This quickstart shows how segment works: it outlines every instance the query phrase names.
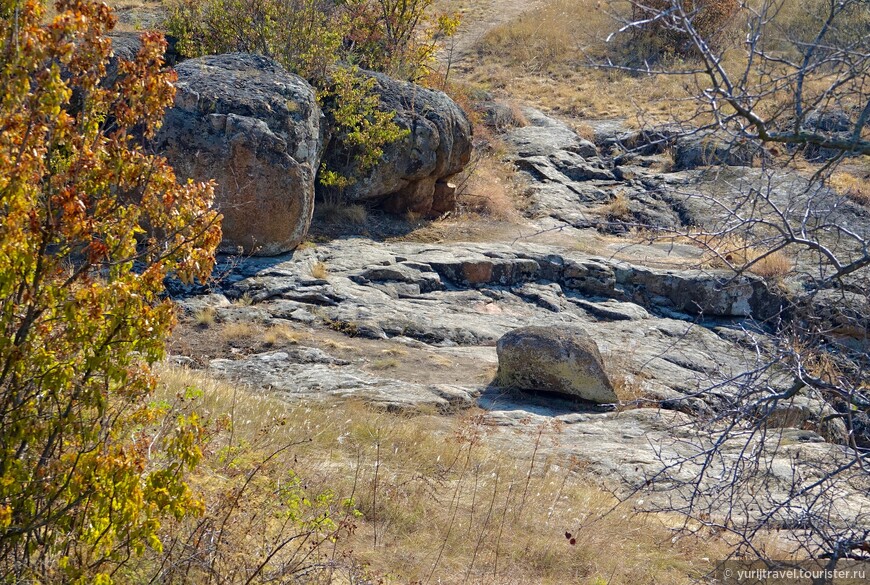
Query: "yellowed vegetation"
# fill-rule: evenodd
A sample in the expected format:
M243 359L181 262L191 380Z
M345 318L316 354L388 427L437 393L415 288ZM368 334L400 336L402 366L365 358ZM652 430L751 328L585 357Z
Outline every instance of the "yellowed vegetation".
M343 350L352 350L354 346L331 339L324 339L322 342L324 346L332 349Z
M206 307L196 312L194 316L194 324L200 327L207 328L215 324L216 316L216 310L212 307Z
M251 339L259 334L260 328L255 324L248 322L232 322L224 325L220 330L220 335L226 342Z
M597 0L549 0L486 33L478 45L478 57L468 76L470 81L565 117L624 118L631 124L662 122L677 119L701 123L708 119L693 98L709 84L709 80L687 72L696 66L691 57L673 55L674 42L664 32L624 33L605 40L621 26L612 16L631 17L633 5L627 1L601 2ZM732 18L728 16L738 4L733 0L710 0L706 18L702 15L694 24L715 32L720 45L730 48L724 54L723 67L739 78L747 65L742 45L741 25L746 15L739 12ZM796 45L781 41L787 38L805 38L810 42L821 23L824 3L787 0L778 9L775 21L769 28L769 45L784 53L794 53ZM790 105L791 96L788 91L767 93L756 107L762 117L779 114ZM606 70L590 66L608 61L644 70L648 63L653 69L663 66L673 72L684 70L687 74L660 76L634 75L616 70ZM843 21L850 24L832 33L832 38L852 39L866 29L870 13L857 7L855 13ZM805 80L807 96L824 91L832 81L814 74ZM754 72L747 77L750 83L767 83L769 78Z
M286 343L295 344L299 342L301 338L301 334L290 327L285 325L275 325L266 330L263 335L263 341L268 345L272 346Z
M729 235L727 236L705 236L695 239L696 243L700 243L705 249L705 262L707 266L718 268L739 268L748 267L749 271L767 279L777 279L782 278L790 274L794 268L794 263L787 250L783 249L773 251L758 247L740 235Z
M770 253L757 259L755 263L750 267L750 271L766 279L777 279L786 277L794 270L794 263L787 253L781 250Z
M399 367L401 363L398 359L394 358L380 358L372 361L369 365L370 368L374 370L386 370L395 368Z
M310 271L311 276L317 279L324 279L328 276L329 272L327 264L321 261L317 261L311 266Z
M110 0L106 3L112 7L118 19L115 31L136 32L153 28L165 14L165 7L162 0Z
M478 161L467 169L459 185L457 202L460 211L485 215L497 220L511 222L519 220L517 204L519 186L515 181L515 172L494 155L482 155Z
M197 583L218 577L226 581L251 574L262 562L267 575L310 567L309 582L340 583L363 582L401 583L558 584L568 583L655 584L688 583L711 568L708 559L723 558L729 547L714 535L673 539L677 518L634 511L631 501L619 506L611 494L585 479L583 461L543 455L543 447L559 441L560 427L528 423L516 439L528 444L528 452L498 449L484 415L471 413L461 421L433 415L391 414L351 402L284 402L264 394L251 394L184 369L166 368L160 372L162 383L158 399L173 401L193 387L202 388L202 397L190 402L211 429L204 462L190 482L206 500L204 517L164 527L167 554L164 571L188 569L184 582ZM335 522L337 540L315 535L293 537L311 528L287 518L287 501L297 502L294 490L304 489L310 504ZM310 509L301 503L296 510L303 519Z
M325 202L318 202L315 211L315 219L329 224L336 225L361 226L365 225L368 219L368 211L364 205L335 202Z
M499 221L513 222L519 218L516 207L518 185L514 182L515 173L513 168L501 161L503 153L499 138L483 122L482 116L475 108L476 94L480 90L473 84L458 82L442 83L436 71L426 82L445 91L467 114L472 124L476 143L483 146L475 151L475 158L454 181L457 185L457 208L459 212L483 215ZM512 100L508 100L506 104L510 107L512 116L519 127L528 123L518 104ZM416 217L409 220L413 222L420 218Z
M627 221L632 218L629 199L624 193L620 192L612 199L608 203L601 207L601 212L608 220L620 220Z
M611 383L618 398L623 408L631 408L643 404L648 397L645 393L641 384L640 376L638 375L620 371L615 374L609 376Z
M233 304L240 306L249 306L254 302L249 292L245 292L245 293L235 300Z
M381 353L387 356L394 357L408 356L408 351L397 347L393 348L385 349Z
M582 138L591 142L594 142L595 138L595 133L594 128L587 123L583 122L576 122L571 125L574 131Z
M832 175L829 181L830 186L835 189L838 193L862 205L870 205L870 172L863 178L849 172L837 172Z
M452 367L454 364L453 360L441 355L435 354L430 354L428 357L430 361L436 365L444 367Z
M586 67L591 60L608 56L621 58L613 52L622 50L616 42L605 43L605 37L619 27L608 11L630 13L630 4L626 2L601 3L596 0L552 0L510 22L494 28L484 36L479 46L480 61L472 74L473 81L495 89L503 89L513 97L554 112L573 117L624 117L636 122L639 118L667 119L674 114L694 110L694 105L682 100L688 96L685 79L677 77L660 78L634 77L615 71L606 71ZM633 43L630 50L639 51L640 47Z

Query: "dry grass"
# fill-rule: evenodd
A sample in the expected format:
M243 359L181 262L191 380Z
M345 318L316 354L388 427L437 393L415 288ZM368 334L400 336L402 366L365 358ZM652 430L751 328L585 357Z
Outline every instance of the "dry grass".
M321 342L325 347L345 351L349 351L354 349L354 347L345 343L331 339L326 339Z
M210 327L215 324L216 316L216 310L212 307L206 307L196 312L193 319L195 325L199 327L206 328Z
M263 337L263 341L268 345L273 346L285 344L297 344L302 337L300 333L285 325L277 325L271 327L264 332Z
M615 220L628 221L632 219L632 213L630 207L630 202L625 193L621 192L608 202L608 203L601 207L601 211L609 221Z
M494 28L484 35L478 47L480 59L470 76L473 81L549 111L571 117L623 117L633 121L642 119L663 120L694 110L694 105L680 100L687 96L686 80L676 76L664 78L634 77L615 71L605 71L586 67L590 59L614 58L618 62L639 50L636 43L605 43L606 36L618 28L616 21L607 12L611 10L624 13L630 12L629 2L603 3L594 0L552 0L510 22Z
M166 13L166 8L161 0L111 0L106 3L113 8L118 21L115 31L136 32L158 28Z
M794 270L794 263L790 256L782 250L778 250L764 256L756 259L755 263L750 267L750 271L759 276L766 279L779 279L787 276Z
M369 365L369 368L375 370L386 370L395 368L399 367L401 363L398 359L392 358L381 358L372 361Z
M509 100L507 103L511 113L511 117L514 123L518 127L524 127L528 126L529 122L522 110L520 106L514 100Z
M575 132L575 133L582 138L591 142L595 142L595 132L594 128L587 123L583 122L575 122L570 125Z
M606 38L621 26L611 15L630 16L632 9L628 1L602 2L595 0L550 0L512 20L489 30L478 44L478 58L466 76L468 80L495 92L569 118L624 118L636 125L684 120L699 124L709 121L708 113L698 110L697 96L710 82L702 77L688 72L697 65L690 56L675 56L676 43L660 32L622 33L605 43ZM786 54L793 54L798 46L790 42L780 46L785 38L813 39L813 27L821 26L822 1L804 2L785 0L769 30L769 45ZM736 6L735 0L714 0L709 2L717 19L725 19L726 25L711 25L725 51L723 65L736 78L741 77L748 64L742 44L745 15L740 14L730 19L725 16ZM870 12L856 7L830 35L841 44L853 43L866 29ZM760 116L770 117L789 110L791 97L789 91L770 92L755 106ZM667 68L673 72L686 71L685 75L650 76L596 68L589 65L608 61L643 71L649 63L654 68ZM806 81L806 96L823 93L831 80L811 75ZM769 77L753 71L747 77L750 83L769 84Z
M314 220L320 222L332 225L345 226L353 226L357 227L366 225L368 218L368 211L365 206L358 204L338 203L322 201L317 203L314 215Z
M395 347L396 348L383 349L381 353L387 356L394 357L398 357L407 356L409 352L407 350Z
M235 342L249 340L258 335L262 329L255 324L247 322L232 322L224 324L219 333L224 342Z
M832 175L829 180L829 185L838 193L862 205L870 206L870 174L861 178L849 172L837 172Z
M313 278L320 279L326 279L329 273L328 267L325 263L321 261L316 261L310 268L310 274Z
M751 272L766 279L780 279L789 275L794 270L794 263L787 250L767 250L754 244L742 236L732 234L727 236L706 236L693 239L695 243L702 245L705 249L705 265L712 268L746 269Z
M607 375L619 400L619 411L650 407L657 408L661 402L655 397L650 395L645 387L644 382L649 379L649 375L644 372L642 368L638 369L638 359L636 355L637 347L626 346L615 350L611 350L603 354L603 362L606 366Z
M519 186L516 182L514 170L499 160L495 154L481 154L477 161L468 167L461 178L457 194L457 206L460 212L484 215L500 221L515 222L520 218L517 206Z
M187 575L174 575L179 582L242 581L265 560L264 572L279 580L292 581L286 571L318 567L303 583L399 583L560 584L567 583L658 584L687 583L710 568L708 559L724 558L727 546L712 535L673 540L676 518L635 512L630 502L619 506L611 495L583 478L584 461L545 457L537 447L559 439L559 425L526 425L514 439L527 447L508 451L496 447L485 414L472 414L461 420L431 415L391 414L351 402L286 403L266 395L247 393L188 370L165 367L158 398L171 401L192 386L202 388L202 397L192 403L210 430L205 460L190 482L202 494L207 508L203 518L165 525L166 571L187 569ZM333 541L311 525L315 517L332 519L338 539ZM162 558L155 554L150 561L155 566Z
M245 293L233 301L233 304L239 306L251 306L253 302L252 296L247 291Z
M621 405L625 408L629 408L651 402L644 391L639 375L626 372L619 372L608 376Z
M478 50L485 56L496 57L528 70L541 72L550 71L552 67L575 62L580 43L596 40L597 33L589 34L593 31L603 32L613 28L613 22L594 2L582 0L553 0L541 7L523 14L513 21L490 30L484 37Z
M445 367L450 367L454 366L454 361L444 356L436 354L431 354L427 357L432 363L438 366Z
M769 36L768 42L771 48L788 54L792 57L800 56L802 52L800 43L812 42L826 19L829 7L827 0L812 0L806 1L788 0L779 4L771 27L775 33ZM825 44L833 46L851 44L864 35L870 26L870 12L860 3L854 3L844 14L829 27ZM754 0L751 4L760 5L759 0Z

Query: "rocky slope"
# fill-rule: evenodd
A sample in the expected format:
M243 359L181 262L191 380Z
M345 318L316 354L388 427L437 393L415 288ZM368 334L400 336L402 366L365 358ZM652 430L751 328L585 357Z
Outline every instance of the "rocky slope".
M724 412L750 372L765 362L764 348L787 303L780 289L757 277L682 266L699 265L696 247L617 243L595 254L553 244L516 241L419 243L346 237L306 247L286 257L229 259L210 295L188 297L179 302L193 321L208 310L218 333L189 327L184 335L219 336L220 328L237 323L255 324L259 331L282 329L301 336L297 344L237 344L226 353L199 353L179 343L176 359L259 390L278 393L290 400L334 397L365 400L393 409L484 410L493 434L487 439L514 451L534 448L514 431L531 423L559 427L558 440L539 447L561 460L583 460L594 478L627 495L677 461L686 461L678 474L688 482L700 468L692 460L719 438L715 413ZM629 141L620 128L608 130L593 144L539 112L527 111L532 125L507 131L508 157L528 179L525 229L537 232L552 230L582 239L621 224L601 212L618 193L627 193L631 211L663 226L716 220L674 186L708 188L698 181L703 171L663 172L646 163L656 152L614 158L617 142ZM503 390L495 384L496 342L507 333L530 324L550 328L582 327L597 344L607 373L621 403L605 407L545 394ZM847 453L845 428L819 395L801 394L779 405L767 428L780 437L760 450L772 481L765 484L765 496L771 503L787 491L797 468L806 471L832 465ZM865 523L870 506L867 495L844 479L845 496L837 508L844 522ZM752 435L732 430L723 444L723 457L735 457L757 441ZM793 382L773 368L753 378L772 390L786 390ZM682 491L647 494L647 506L672 505ZM788 524L791 508L778 520ZM644 137L629 137L638 146ZM729 167L731 173L753 172Z

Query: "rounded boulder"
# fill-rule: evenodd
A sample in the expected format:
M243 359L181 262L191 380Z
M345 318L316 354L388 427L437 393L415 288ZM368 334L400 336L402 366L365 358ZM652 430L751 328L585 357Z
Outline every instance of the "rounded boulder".
M585 331L577 327L532 326L513 330L501 337L497 343L498 365L497 384L502 387L535 392L557 393L600 404L619 402L614 390L606 373L597 344Z
M314 182L322 151L321 114L313 88L303 79L288 72L270 58L235 52L186 60L177 66L178 79L174 106L167 111L162 128L155 140L155 148L168 159L180 181L216 179L216 206L224 214L222 251L268 256L290 251L300 243L309 230L314 204Z
M449 186L451 178L462 171L471 159L473 131L471 123L462 108L443 92L422 87L413 83L394 79L380 73L361 70L360 74L374 78L373 90L378 96L381 110L394 112L394 122L401 128L408 131L406 136L384 147L382 159L345 190L343 195L347 201L379 204L385 211L402 215L409 211L429 216L452 210L455 204L455 189ZM346 172L343 167L346 156L335 141L328 145L324 156L328 166Z

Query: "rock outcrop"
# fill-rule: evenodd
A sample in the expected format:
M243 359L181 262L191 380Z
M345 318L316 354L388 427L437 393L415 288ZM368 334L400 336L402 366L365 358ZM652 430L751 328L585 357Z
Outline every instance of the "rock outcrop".
M528 457L538 447L530 435L557 422L552 441L540 441L539 449L561 462L578 459L620 493L629 494L677 460L688 461L678 472L690 487L702 454L719 438L706 422L734 407L734 397L744 390L741 375L756 364L766 337L751 314L775 303L754 304L749 295L758 279L743 280L737 296L719 278L723 273L692 274L688 284L722 296L697 299L711 311L719 307L723 315L715 319L687 314L698 304L684 302L685 275L536 244L421 244L346 238L303 249L284 259L234 259L232 274L215 286L223 293L181 301L189 315L210 307L217 325L238 322L305 331L299 343L244 352L244 345L215 359L196 360L213 374L294 400L334 398L369 401L383 408L452 411L476 405L485 411L489 445ZM507 391L489 384L500 364L496 342L532 322L557 333L582 327L596 343L609 375L636 409L617 410L549 394ZM762 478L777 499L788 488L800 456L800 473L827 468L843 458L844 426L819 396L801 396L771 405L764 457L772 473ZM838 511L851 523L867 505L866 489L849 487ZM774 392L786 392L794 381L773 371L758 381ZM748 452L744 433L720 446L728 458ZM401 366L373 369L371 359L385 355L397 356ZM651 505L686 494L668 492L643 498ZM318 261L330 267L325 278L311 277L310 267ZM343 346L333 340L343 334L352 338ZM708 475L705 488L720 480Z
M385 147L382 159L370 172L347 189L344 194L347 200L380 203L387 211L398 213L409 211L426 215L438 214L453 208L453 190L447 186L451 177L461 171L470 160L472 149L472 127L463 110L443 92L424 88L411 83L398 81L380 73L364 72L375 79L375 91L380 95L380 108L395 112L395 123L410 132L406 137ZM325 160L339 160L340 154L327 149Z
M507 142L512 145L518 157L523 158L538 156L557 156L559 152L568 152L576 154L584 158L598 158L598 148L591 142L580 137L565 124L547 116L539 111L532 108L524 108L522 112L529 124L511 131L506 136Z
M751 166L754 159L760 155L759 150L748 143L741 143L730 140L724 140L710 133L701 133L678 138L674 144L674 170L693 169L699 167L715 165L744 166Z
M527 244L448 244L380 243L352 237L296 252L291 258L233 260L233 267L220 267L220 272L234 272L218 286L227 299L245 298L248 304L226 304L221 296L213 296L209 302L217 322L258 322L265 326L293 323L308 327L318 323L364 341L422 344L434 351L474 350L476 363L497 366L496 344L505 334L533 323L557 329L580 327L595 339L610 373L617 372L626 386L669 408L692 411L714 408L719 397L740 390L729 381L755 353L737 338L742 326L752 327L754 311L776 306L777 296L763 287L763 281L746 277L733 289L720 283L721 274L708 273L706 285L700 270L687 285L670 272L577 253L555 252L551 247ZM269 368L281 368L268 379L285 376L281 388L295 387L294 394L315 395L327 387L320 378L301 377L289 367L291 360L269 362ZM389 386L396 405L439 402L444 389L418 385L405 393L406 382ZM264 365L252 357L243 370L222 365L219 372L258 385L263 378L252 373ZM384 402L375 385L363 384L354 390L358 397ZM683 302L689 285L708 291L701 305ZM319 261L329 266L328 277L321 280L310 275L310 266ZM485 383L459 384L471 398L485 389ZM706 385L719 385L719 391L699 399L693 396ZM203 308L191 299L182 303L189 314ZM352 388L344 382L335 391ZM709 326L697 326L699 318Z
M580 230L590 228L617 233L627 230L626 224L641 224L675 230L693 221L680 201L661 186L670 181L682 181L686 178L678 173L671 177L664 177L650 173L640 165L652 165L652 160L634 160L641 155L624 155L613 158L617 151L622 151L630 145L637 147L651 157L659 156L667 137L631 132L621 124L611 122L590 126L600 147L581 137L567 125L532 108L524 108L522 112L528 122L527 126L509 130L502 135L507 148L507 159L528 179L526 215L534 219L541 229L570 227ZM615 200L625 201L626 209L619 217L609 217L607 208Z
M582 139L570 127L533 110L523 112L530 126L505 130L506 156L526 177L524 224L514 240L423 242L340 238L282 259L238 259L210 299L182 301L189 315L209 308L217 325L242 322L306 332L298 346L238 348L196 364L232 381L270 390L292 400L329 396L365 400L390 409L436 408L448 411L474 405L483 409L490 444L517 454L544 451L560 463L577 460L623 495L645 493L637 507L683 503L696 487L705 453L715 446L727 460L741 461L750 452L763 470L741 509L750 515L780 505L799 476L813 482L818 473L842 465L853 440L864 449L870 425L850 411L856 433L846 433L843 405L805 389L785 401L796 381L782 369L766 366L782 323L809 316L838 340L859 351L866 341L867 304L861 290L820 291L794 300L794 291L752 275L709 269L700 249L687 243L631 240L615 237L618 221L610 203L621 197L630 207L620 221L675 228L718 225L730 203L761 177L759 168L730 166L673 172L664 147L678 139L671 131L633 131L611 120L592 126L595 144ZM868 507L866 477L856 471L837 491L836 515L846 524L865 526ZM774 398L756 411L741 412L740 416L768 416L765 433L741 432L717 424L741 409L748 376ZM794 202L805 180L779 168L768 176L772 201ZM825 206L837 223L863 235L868 226L866 211L842 204ZM531 324L550 336L538 346L511 340ZM491 383L494 377L515 388L573 393L575 397L510 391ZM803 509L788 509L776 518L786 527L803 521ZM678 481L661 483L661 492L647 492L650 481L667 469ZM580 402L576 396L596 402L615 402L615 385L626 409ZM722 476L708 473L702 480L702 490L718 487ZM528 440L546 428L554 429L553 441ZM310 268L319 262L329 267L324 277L314 277ZM398 356L394 364L375 365L383 355ZM337 336L354 337L347 345L334 342Z
M537 392L548 392L574 396L587 401L598 403L616 403L618 399L604 369L601 356L595 341L582 329L575 327L547 327L531 326L512 331L503 336L497 343L499 365L496 382L502 387Z
M804 132L826 136L826 140L849 143L862 133L855 131L860 115L857 111L852 113L839 107L831 107L829 108L818 108L808 113L801 126ZM819 161L832 159L843 153L840 149L827 148L823 145L808 145L800 147L805 157L811 160ZM865 119L864 126L865 131L870 125L870 120ZM857 153L846 153L846 156L857 156Z
M315 175L319 165L322 144L320 124L322 115L311 86L300 77L290 74L274 61L263 57L238 53L189 59L179 65L175 106L167 111L163 126L155 140L154 148L166 156L175 169L179 181L216 179L216 206L224 214L222 250L260 255L274 255L294 249L307 233L313 212Z

